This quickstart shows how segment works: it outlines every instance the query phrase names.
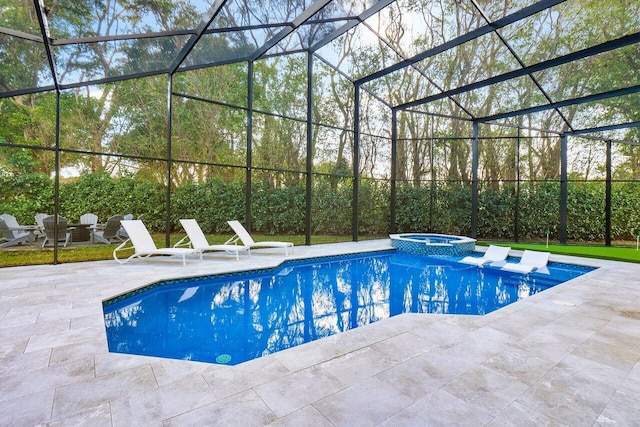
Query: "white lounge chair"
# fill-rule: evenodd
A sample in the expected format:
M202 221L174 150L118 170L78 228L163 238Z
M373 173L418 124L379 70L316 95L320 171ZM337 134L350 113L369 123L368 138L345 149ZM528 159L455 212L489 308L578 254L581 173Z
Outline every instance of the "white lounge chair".
M550 254L549 252L544 252L528 250L524 250L521 259L519 263L506 263L502 268L502 270L510 271L525 274L529 273L535 270L543 268L547 265Z
M243 245L253 248L263 247L264 248L283 248L285 252L285 255L288 255L288 248L292 248L292 253L293 251L294 244L290 242L274 241L267 241L255 242L248 232L240 222L236 220L228 221L228 223L235 233L235 236L226 242L226 244L232 244L239 240L241 241Z
M125 229L122 227L120 227L116 234L116 238L122 240L122 241L127 240L128 236ZM130 220L134 219L133 214L127 214L122 218L125 220ZM135 219L142 220L144 216L144 214L141 214Z
M481 257L473 256L468 256L463 258L458 262L478 266L482 266L488 263L493 263L498 262L505 261L511 248L493 245L490 245Z
M250 251L250 247L233 244L209 244L201 228L195 219L180 219L180 222L184 229L187 235L175 244L174 247L188 246L192 248L197 249L203 252L208 251L224 251L230 253L235 253L237 261L239 258L239 252L248 252L249 256L251 255Z
M115 249L113 253L113 257L118 263L123 264L134 258L146 258L154 255L173 256L181 256L184 266L186 266L186 255L199 255L202 262L202 253L199 249L183 248L157 248L151 236L146 227L141 220L122 220L120 223L127 233L129 238ZM134 249L134 254L125 259L118 259L118 252L131 249Z

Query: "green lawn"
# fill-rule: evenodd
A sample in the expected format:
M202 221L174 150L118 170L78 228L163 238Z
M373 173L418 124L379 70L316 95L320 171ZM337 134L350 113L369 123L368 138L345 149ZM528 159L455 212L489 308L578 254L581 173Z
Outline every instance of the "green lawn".
M572 244L566 245L551 244L547 247L545 243L525 243L503 242L491 242L503 246L509 246L513 249L523 250L527 249L540 251L544 251L559 254L620 261L640 263L640 251L636 250L636 246L612 246L608 247L603 245L576 245ZM488 245L488 242L479 242L479 244Z
M28 265L51 264L53 260L53 247L42 248L37 244L28 247L16 246L0 250L0 267ZM119 245L88 244L64 248L60 247L58 251L58 262L62 263L104 260L113 259L113 250ZM267 240L276 240L292 242L296 245L305 245L305 236L294 236L286 235L278 236L252 235L256 241ZM312 244L331 243L350 241L351 236L312 236ZM209 239L211 244L222 244L232 236L217 235ZM158 247L165 247L165 234L157 233L152 235ZM184 235L176 234L171 236L170 243L174 244ZM129 255L124 251L119 257Z

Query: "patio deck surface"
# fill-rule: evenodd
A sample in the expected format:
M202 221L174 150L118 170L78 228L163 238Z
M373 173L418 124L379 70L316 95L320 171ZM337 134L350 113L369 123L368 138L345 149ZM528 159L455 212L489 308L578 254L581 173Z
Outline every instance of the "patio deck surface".
M203 263L191 259L185 269L179 260L158 259L119 265L112 261L0 268L0 426L62 425L121 426L241 425L344 426L450 425L471 426L543 426L640 425L640 264L552 256L551 261L573 261L600 266L598 270L484 316L429 315L405 314L235 366L228 366L108 353L102 313L102 300L156 280L272 266L285 260L280 250L255 250L252 259L237 262L233 256L207 254ZM294 258L389 248L388 240L295 247Z

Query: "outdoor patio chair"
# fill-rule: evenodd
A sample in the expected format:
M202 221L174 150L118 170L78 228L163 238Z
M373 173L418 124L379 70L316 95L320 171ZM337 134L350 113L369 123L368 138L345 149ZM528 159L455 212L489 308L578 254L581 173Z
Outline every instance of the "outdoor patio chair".
M260 247L265 248L283 248L287 257L288 254L288 248L292 248L292 253L293 251L294 244L290 242L274 241L267 241L255 242L243 225L238 220L233 220L231 221L227 221L231 228L234 230L235 236L228 240L225 244L232 244L238 241L241 241L243 246L247 246L251 248L256 248Z
M45 218L50 216L50 214L41 213L37 213L34 218L37 228L35 232L36 238L39 237L45 237L45 233L43 221L44 219Z
M98 228L97 227L98 221L98 217L96 214L90 213L86 213L80 216L80 224L89 224L89 228L94 229Z
M461 263L469 264L471 265L482 266L489 263L497 263L506 260L506 259L511 248L493 245L490 245L483 255L481 257L473 256L467 256L458 261Z
M248 252L249 256L251 256L250 248L251 247L233 244L209 244L201 228L195 219L180 219L180 222L184 229L187 235L175 244L174 247L188 246L192 248L197 249L203 252L208 251L223 251L229 253L235 253L237 261L239 258L239 252Z
M70 229L68 229L67 220L65 217L58 216L57 235L55 228L55 216L49 216L43 219L43 223L45 232L45 238L42 245L42 249L48 244L54 244L55 241L59 242L63 242L63 247L65 247L72 241L72 233Z
M20 244L31 240L31 237L29 233L21 232L17 230L10 228L6 223L4 219L0 219L0 231L2 234L2 243L0 243L0 248L8 247Z
M129 238L115 249L113 253L113 257L118 263L123 264L135 258L147 258L155 255L170 256L178 256L182 258L183 266L186 266L186 255L199 255L202 262L202 251L190 248L157 248L149 232L144 224L141 220L122 220L121 224L124 228L129 236ZM134 253L125 259L118 258L119 251L125 251L133 249Z
M10 229L17 230L19 230L20 226L20 225L17 220L16 217L10 214L5 213L1 215L0 214L0 219L2 219Z
M20 225L15 216L5 213L0 215L0 219L2 219L10 230L19 233L25 233L29 234L29 240L32 241L36 240L37 236L38 227L35 225Z
M91 242L95 243L96 240L107 245L113 243L113 239L122 242L123 240L117 234L121 227L121 222L124 218L120 215L113 215L107 219L104 229L100 230L101 231L95 229L91 231Z
M502 268L502 270L515 272L525 274L529 273L535 270L539 270L547 265L550 254L549 252L544 252L528 250L524 250L520 262L516 263L506 263Z

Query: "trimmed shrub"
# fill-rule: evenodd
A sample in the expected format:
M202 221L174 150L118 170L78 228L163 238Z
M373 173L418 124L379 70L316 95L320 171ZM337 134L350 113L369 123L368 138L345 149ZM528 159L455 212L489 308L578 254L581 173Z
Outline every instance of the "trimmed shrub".
M105 172L84 175L74 180L60 184L60 213L72 222L87 212L94 212L102 222L114 214L144 215L145 223L151 231L165 231L166 189L163 185L138 181L133 175L114 179ZM457 182L439 182L433 185L434 192L431 200L431 184L417 186L400 182L396 188L395 228L397 232L429 231L443 233L469 235L471 230L471 186ZM201 184L187 184L172 190L170 227L173 231L181 229L178 222L179 218L196 218L205 233L231 233L226 220L237 219L246 224L245 183L241 180L227 182L216 178ZM305 234L306 190L304 184L275 188L265 181L257 181L252 184L252 231L263 234ZM331 234L348 236L352 234L353 182L351 178L314 176L312 188L312 232L316 234ZM557 239L559 226L559 181L525 182L520 184L519 237L524 240L544 239L549 229L551 239ZM0 183L5 191L0 202L0 211L11 213L22 223L30 224L37 212L53 213L53 180L42 174L34 173L13 174L6 170L0 170ZM604 212L605 184L601 182L572 182L568 186L568 239L590 242L604 240ZM510 184L497 188L481 186L478 197L478 236L483 239L511 240L514 236L515 212L515 186ZM386 235L390 229L390 186L388 182L363 179L359 187L359 235ZM613 183L612 202L612 240L634 240L640 227L640 182Z

